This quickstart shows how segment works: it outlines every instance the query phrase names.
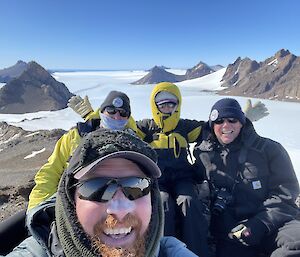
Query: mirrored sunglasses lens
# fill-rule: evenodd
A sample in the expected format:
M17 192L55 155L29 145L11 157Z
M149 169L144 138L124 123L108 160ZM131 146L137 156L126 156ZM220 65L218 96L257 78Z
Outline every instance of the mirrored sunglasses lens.
M125 117L129 117L129 113L126 111L122 109L117 110L119 111L120 115L120 116Z
M129 115L129 113L123 109L119 109L111 107L106 107L105 110L108 114L113 115L117 113L118 111L120 115L120 116L124 117L128 117Z
M80 198L86 200L97 201L101 200L103 195L107 188L108 183L112 180L105 178L95 178L97 179L92 179L85 181L81 182L78 187L78 191L79 195Z
M117 113L115 112L117 112L115 108L110 107L106 107L105 110L108 114L113 115Z
M159 103L158 108L167 108L165 107L172 108L173 108L177 105L175 103L171 102L167 102L165 103L160 104Z
M238 122L238 120L234 118L219 118L221 119L217 119L217 120L213 122L216 124L222 124L226 121L233 124Z
M149 179L145 178L128 178L119 182L119 183L122 187L122 190L126 197L130 200L135 200L142 197L146 195L150 192L150 186L151 184Z
M225 121L224 120L223 118L219 119L218 119L213 122L216 124L221 124Z

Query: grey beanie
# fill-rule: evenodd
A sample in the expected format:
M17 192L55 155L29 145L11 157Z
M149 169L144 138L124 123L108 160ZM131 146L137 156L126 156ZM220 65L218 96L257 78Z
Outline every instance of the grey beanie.
M225 118L235 118L240 121L241 124L244 125L246 121L246 119L245 115L242 110L240 105L235 99L231 98L224 98L218 101L212 106L209 118L209 123L212 128L212 123L218 119Z

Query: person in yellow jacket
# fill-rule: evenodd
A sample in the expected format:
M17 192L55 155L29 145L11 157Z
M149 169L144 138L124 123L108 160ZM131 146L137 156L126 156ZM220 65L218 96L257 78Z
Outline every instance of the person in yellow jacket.
M61 175L68 165L68 162L74 151L80 143L82 136L101 127L116 130L122 130L130 126L134 132L135 123L131 116L130 100L126 94L118 91L111 91L105 99L100 108L100 119L95 117L94 113L91 112L92 109L90 105L85 104L85 105L79 103L78 98L74 98L69 101L69 105L73 108L80 108L81 115L86 117L87 121L83 123L79 122L75 127L71 129L58 140L56 144L53 152L49 158L47 163L42 166L35 176L35 185L29 197L28 211L54 194L57 190L57 188Z

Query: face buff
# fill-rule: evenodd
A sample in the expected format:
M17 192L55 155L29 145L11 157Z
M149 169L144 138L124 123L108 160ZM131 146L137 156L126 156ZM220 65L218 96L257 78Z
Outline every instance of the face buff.
M110 117L102 113L100 113L101 123L100 122L101 127L113 130L124 130L125 127L128 121L128 119L117 120Z
M92 240L93 246L100 255L104 257L141 257L145 255L145 236L147 232L143 235L140 235L141 225L141 221L129 213L127 216L125 216L122 222L118 221L113 215L108 215L105 220L101 220L100 222L95 225L94 230L95 235ZM132 228L131 234L133 230L137 235L135 242L129 247L116 247L110 246L106 244L100 240L100 234L106 234L106 232L118 227L120 224L124 227ZM116 238L121 235L115 235Z

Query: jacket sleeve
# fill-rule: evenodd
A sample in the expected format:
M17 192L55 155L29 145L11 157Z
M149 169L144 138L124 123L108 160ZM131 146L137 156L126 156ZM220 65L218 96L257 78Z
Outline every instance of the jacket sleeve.
M299 185L292 163L286 150L278 143L268 139L269 141L265 149L270 172L268 198L263 203L262 211L258 213L255 217L261 220L266 225L270 232L271 232L283 225L282 224L295 218L298 213L298 210L295 205L295 201L299 193Z
M49 256L42 246L40 245L34 237L30 236L22 242L16 247L14 248L12 252L11 252L7 255L4 256L8 257L45 257ZM1 254L0 257L3 257Z
M191 120L184 120L185 124L185 126L188 132L187 136L188 140L188 143L191 143L196 142L196 141L199 137L202 131L202 128L205 123L203 121Z
M86 117L84 117L84 121L87 121L92 119L96 119L100 118L99 109L99 108L95 110L89 113L88 113Z
M43 165L37 173L35 177L35 186L30 194L29 199L28 209L32 208L51 196L57 191L57 187L61 176L64 170L68 166L68 161L72 153L78 145L80 140L80 137L76 128L74 128L64 135L58 140L56 144L53 152L49 158L47 163Z
M159 257L196 257L198 256L188 249L187 249L185 244L174 237L168 236L164 237L163 236L161 240L160 241L160 250Z

